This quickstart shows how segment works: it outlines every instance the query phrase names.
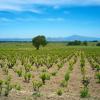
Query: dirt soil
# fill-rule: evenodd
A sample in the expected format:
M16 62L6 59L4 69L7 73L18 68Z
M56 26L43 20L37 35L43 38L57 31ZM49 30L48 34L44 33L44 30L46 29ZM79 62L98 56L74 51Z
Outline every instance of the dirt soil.
M65 63L63 67L57 72L56 76L52 76L50 80L46 81L46 83L40 90L42 94L41 97L36 97L32 96L32 87L31 82L29 83L25 83L23 82L23 78L18 77L13 70L9 70L13 78L12 81L16 83L16 82L20 83L22 87L23 87L21 91L18 91L12 90L9 96L8 97L0 96L0 100L100 100L100 84L96 83L96 81L95 76L94 78L95 73L92 69L89 63L86 58L86 66L87 70L86 72L87 76L91 77L90 78L89 90L90 96L90 97L82 99L81 97L80 99L80 91L82 86L81 81L81 79L82 75L81 77L80 63L80 59L78 59L76 63L73 68L74 68L71 74L70 75L70 79L68 83L68 87L65 88L65 91L62 96L58 96L56 93L56 91L59 87L60 86L60 82L64 79L64 74L65 76L66 71L68 68L68 63ZM5 76L0 67L0 79L4 79L6 75ZM52 70L54 69L49 69Z

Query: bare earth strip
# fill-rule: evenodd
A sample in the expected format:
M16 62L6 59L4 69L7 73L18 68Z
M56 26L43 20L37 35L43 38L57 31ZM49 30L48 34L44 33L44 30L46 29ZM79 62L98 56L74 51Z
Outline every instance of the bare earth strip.
M68 64L64 64L64 66L58 71L57 75L52 77L49 82L48 80L46 83L47 84L43 86L40 91L44 94L47 95L51 93L57 92L56 91L60 86L61 81L64 79L64 74L65 76L66 71L68 68Z
M32 89L28 84L27 86L27 90L16 91L12 91L10 95L8 96L10 97L0 97L0 100L100 100L100 84L98 84L96 83L96 79L94 77L95 72L92 70L90 65L88 61L86 59L86 71L87 69L86 74L90 77L91 77L89 88L89 91L91 95L91 97L82 99L81 97L80 99L80 90L82 86L81 81L81 77L82 77L80 69L80 59L79 57L77 63L73 66L74 68L71 74L70 75L70 79L68 85L67 89L66 87L66 92L61 96L59 96L55 93L60 84L61 80L65 79L64 78L64 76L66 72L67 69L68 71L68 64L66 64L58 71L57 75L52 77L51 80L46 81L46 85L43 86L40 90L43 95L43 96L36 98L35 99L32 95L32 93L30 90L29 92L30 88ZM17 78L16 74L14 77L16 76L16 80L20 82L21 82L22 79L18 78ZM12 74L14 74L13 72ZM28 89L29 87L29 90Z
M96 83L95 75L95 71L93 70L92 69L90 64L87 60L86 58L86 67L87 73L86 74L89 78L90 76L90 86L89 84L90 95L95 97L99 97L100 98L100 84L98 83ZM99 99L99 100L100 100L100 99Z
M80 60L79 57L76 63L73 67L73 70L70 76L70 79L68 84L67 91L69 94L74 94L79 96L80 92L80 89L82 85L81 82L81 77L80 64Z

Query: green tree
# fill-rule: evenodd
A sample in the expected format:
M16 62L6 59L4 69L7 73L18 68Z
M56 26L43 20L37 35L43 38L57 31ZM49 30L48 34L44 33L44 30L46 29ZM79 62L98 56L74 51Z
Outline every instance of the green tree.
M100 42L99 41L96 45L96 46L100 46Z
M87 46L88 44L86 40L85 42L84 40L83 45Z
M39 49L42 44L43 48L47 43L47 41L45 37L46 36L39 36L41 35L37 36L32 39L32 43L38 51L38 49Z
M81 45L81 41L76 40L74 41L67 42L69 43L66 45L73 45L71 46L76 45Z

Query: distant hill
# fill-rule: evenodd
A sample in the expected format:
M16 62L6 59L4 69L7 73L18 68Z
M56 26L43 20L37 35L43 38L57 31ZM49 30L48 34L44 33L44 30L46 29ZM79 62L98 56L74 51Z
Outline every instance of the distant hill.
M47 38L48 41L60 41L58 42L63 41L72 41L76 40L85 41L94 41L95 40L100 41L100 38L92 37L83 36L75 35L71 35L73 36L65 37L51 38ZM29 42L33 39L29 38L1 38L0 41L6 41L4 42L11 41L25 41Z
M72 36L62 38L58 37L60 38L48 38L48 41L72 41L76 40L85 41L94 41L95 40L100 41L100 38L93 37L89 37L76 35L72 35Z

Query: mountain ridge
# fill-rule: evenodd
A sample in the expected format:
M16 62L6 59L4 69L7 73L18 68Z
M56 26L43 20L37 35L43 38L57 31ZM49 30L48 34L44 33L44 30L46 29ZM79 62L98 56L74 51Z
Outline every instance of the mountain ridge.
M100 38L94 37L83 36L77 35L73 35L68 37L63 37L59 38L61 37L57 38L48 38L49 41L56 41L54 40L59 41L72 41L76 40L85 41L94 41L95 40L100 41Z
M72 41L76 40L85 41L94 41L95 40L100 41L100 38L94 37L90 37L77 35L71 35L73 36L63 37L53 37L55 38L51 37L47 37L47 41ZM29 42L33 39L31 38L0 38L0 41L29 41Z

